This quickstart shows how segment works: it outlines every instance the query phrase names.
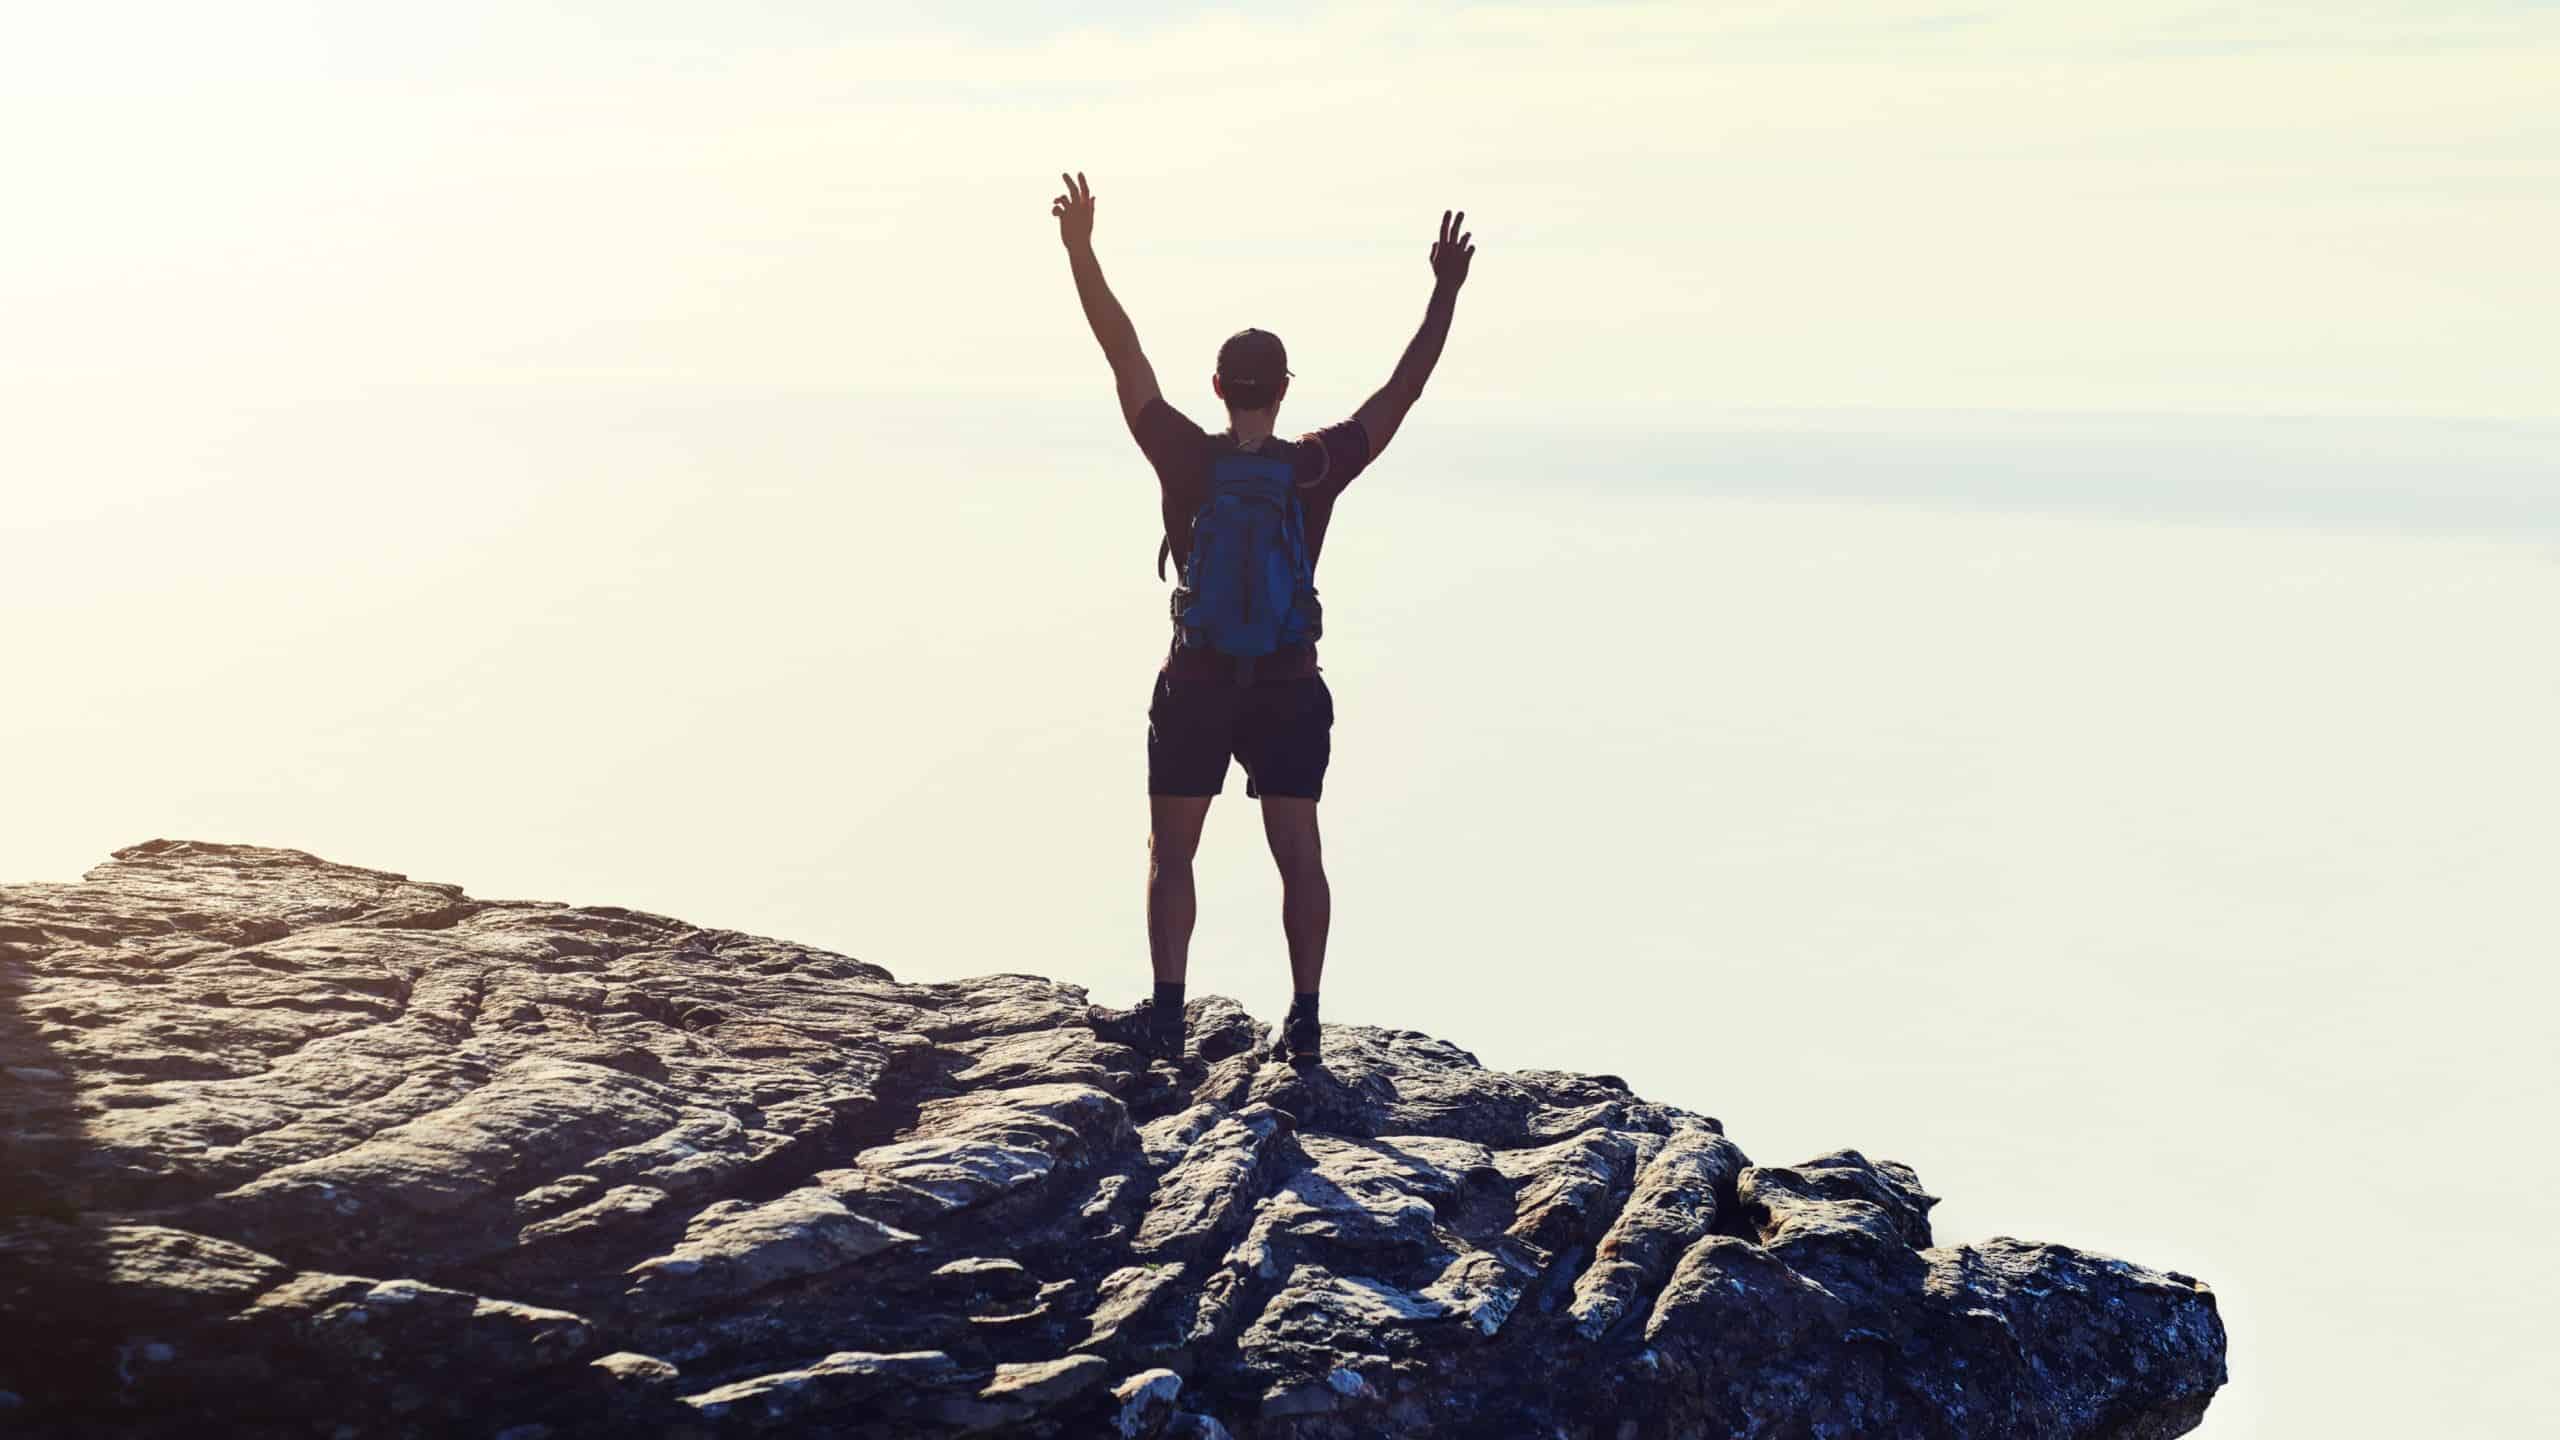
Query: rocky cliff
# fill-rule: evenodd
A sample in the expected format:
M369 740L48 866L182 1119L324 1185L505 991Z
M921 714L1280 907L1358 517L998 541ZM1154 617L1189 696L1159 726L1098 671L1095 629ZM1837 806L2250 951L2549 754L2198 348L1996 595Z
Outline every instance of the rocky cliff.
M1916 1175L1845 1149L1790 1166L1754 1165L1707 1115L1638 1098L1609 1075L1489 1071L1458 1046L1411 1031L1329 1025L1323 1067L1300 1070L1256 1052L1266 1027L1223 998L1192 1003L1190 1054L1155 1067L1094 1033L1083 991L1028 974L914 985L848 956L609 906L496 900L280 849L157 840L121 851L77 884L0 888L0 1428L19 1434L570 1437L583 1435L1809 1437L2172 1437L2194 1426L2224 1375L2224 1331L2203 1283L2086 1252L2007 1239L1937 1246Z

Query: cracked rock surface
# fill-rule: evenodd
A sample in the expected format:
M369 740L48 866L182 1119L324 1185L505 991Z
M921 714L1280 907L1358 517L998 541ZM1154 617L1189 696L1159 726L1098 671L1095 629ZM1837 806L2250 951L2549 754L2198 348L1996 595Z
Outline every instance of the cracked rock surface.
M2224 1376L2224 1334L2211 1290L2193 1278L2050 1244L1936 1245L1913 1171L1845 1149L1791 1166L1755 1165L1708 1115L1637 1098L1612 1076L1488 1070L1458 1046L1412 1031L1329 1025L1320 1069L1265 1057L1266 1027L1222 997L1194 1000L1183 1061L1156 1064L1095 1034L1083 991L1028 974L914 985L848 956L609 906L495 900L284 849L156 840L120 851L76 884L0 885L0 1429L24 1435L957 1436L2105 1437L2152 1440L2192 1429Z

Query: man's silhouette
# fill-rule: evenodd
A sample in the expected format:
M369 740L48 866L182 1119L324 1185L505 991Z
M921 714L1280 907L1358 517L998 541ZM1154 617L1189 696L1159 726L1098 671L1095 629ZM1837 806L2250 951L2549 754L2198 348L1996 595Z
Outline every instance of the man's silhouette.
M1194 579L1194 523L1209 514L1214 474L1287 475L1289 553L1303 556L1302 606L1313 610L1312 571L1337 500L1350 482L1384 450L1423 388L1442 350L1473 251L1462 213L1445 212L1428 257L1435 281L1422 323L1390 377L1349 419L1288 441L1274 437L1275 419L1291 376L1279 337L1258 329L1238 331L1220 348L1211 387L1228 409L1229 427L1210 435L1164 400L1128 316L1107 287L1093 249L1094 198L1081 173L1067 177L1053 207L1084 313L1113 370L1121 411L1160 483L1164 550L1181 570L1173 642L1154 682L1148 717L1148 783L1151 817L1147 918L1155 994L1127 1012L1095 1011L1096 1029L1158 1059L1180 1059L1188 945L1197 911L1191 866L1211 800L1221 790L1230 756L1243 764L1284 889L1283 922L1295 993L1276 1048L1294 1060L1313 1061L1320 1050L1317 1003L1331 908L1316 819L1335 713L1317 662L1312 622L1266 652L1242 657L1209 643L1178 613Z

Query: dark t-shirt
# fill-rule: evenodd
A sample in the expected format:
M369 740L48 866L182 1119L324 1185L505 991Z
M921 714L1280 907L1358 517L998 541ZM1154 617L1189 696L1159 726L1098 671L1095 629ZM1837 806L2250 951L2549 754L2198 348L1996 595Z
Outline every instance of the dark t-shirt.
M1159 479L1163 534L1178 574L1187 569L1193 518L1205 501L1211 458L1224 452L1288 459L1295 472L1311 566L1319 558L1335 502L1370 460L1367 432L1355 417L1288 441L1273 436L1247 449L1229 432L1210 435L1159 396L1146 404L1132 422L1132 432ZM1315 643L1284 647L1255 663L1254 678L1279 680L1316 673ZM1179 673L1232 674L1232 658L1205 650L1169 648L1166 667Z

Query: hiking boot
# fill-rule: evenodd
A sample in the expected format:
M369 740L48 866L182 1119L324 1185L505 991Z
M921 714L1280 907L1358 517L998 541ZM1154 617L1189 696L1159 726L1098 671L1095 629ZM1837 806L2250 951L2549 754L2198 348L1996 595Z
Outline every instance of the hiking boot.
M1145 998L1126 1010L1111 1010L1097 1006L1088 1008L1088 1022L1099 1038L1129 1047L1148 1059L1178 1063L1182 1057L1185 1037L1184 1012L1180 1007L1158 1007L1152 998Z
M1274 1057L1286 1060L1293 1064L1313 1064L1320 1060L1321 1026L1314 1012L1302 1009L1294 1001L1275 1038L1271 1052Z

